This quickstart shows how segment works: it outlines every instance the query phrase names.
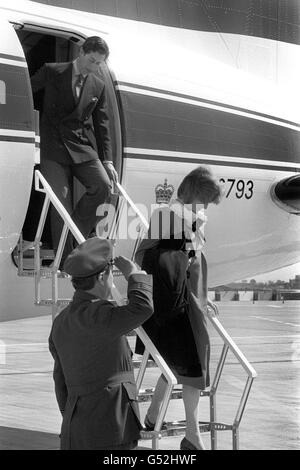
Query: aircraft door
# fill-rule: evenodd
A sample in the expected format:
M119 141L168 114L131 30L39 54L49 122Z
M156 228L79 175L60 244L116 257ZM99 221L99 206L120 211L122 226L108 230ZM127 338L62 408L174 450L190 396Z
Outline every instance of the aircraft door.
M1 19L0 24L1 47L0 52L0 66L1 70L0 77L0 262L10 254L17 242L25 217L30 194L35 156L35 130L33 102L28 69L23 50L13 26L8 21Z

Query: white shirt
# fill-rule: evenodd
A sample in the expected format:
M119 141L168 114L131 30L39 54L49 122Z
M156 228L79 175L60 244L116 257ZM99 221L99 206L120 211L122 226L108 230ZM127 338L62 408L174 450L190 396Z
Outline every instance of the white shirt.
M77 59L76 59L71 63L73 64L72 73L72 87L73 93L76 99L78 99L77 93L75 89L75 86L79 75L82 75L84 79L86 78L87 74L84 74L80 72L78 66ZM79 89L78 91L80 91Z

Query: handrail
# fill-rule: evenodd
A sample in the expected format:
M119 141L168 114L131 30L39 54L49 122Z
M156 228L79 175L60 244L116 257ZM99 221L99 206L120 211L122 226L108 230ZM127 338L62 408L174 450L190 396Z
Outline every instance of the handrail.
M49 184L39 170L35 170L35 190L40 192L44 192L49 198L51 202L67 226L74 236L78 243L82 243L86 240L76 225L73 221L70 215L54 192ZM39 182L42 182L43 188L39 187Z
M245 370L250 377L254 378L258 375L255 370L251 365L247 359L236 344L232 339L221 323L217 318L209 315L208 317L212 325L224 342L234 354ZM122 186L117 182L117 187L120 192L124 198L130 205L142 221L144 228L148 230L149 224L141 212L136 206L131 199Z
M144 344L149 347L146 348L153 359L167 378L168 383L175 385L177 381L174 375L167 364L151 341L149 343L149 338L142 326L135 330ZM149 224L146 219L141 212L137 207L128 194L121 185L121 184L117 182L115 184L119 192L123 197L126 202L130 205L141 221L144 226L144 228L148 230Z
M56 267L59 263L60 257L63 250L67 235L68 230L70 230L79 244L86 240L73 221L70 215L64 207L61 202L55 194L49 184L40 172L41 171L35 170L35 189L40 192L44 192L46 197L39 226L37 231L36 242L36 249L39 254L39 243L42 233L48 208L51 200L51 202L63 220L64 224L57 252L54 263ZM163 375L165 376L168 384L166 390L160 411L155 426L156 433L153 439L153 444L156 448L159 433L169 402L170 397L173 387L177 382L176 378L167 364L160 354L151 340L142 327L138 327L135 331L145 346L146 356L145 367L150 354ZM147 225L147 221L119 183L116 183L117 187L120 193L123 197L130 205L140 218L145 227ZM117 288L113 284L112 295L118 305L122 305L124 300ZM52 290L52 298L58 301L57 290L57 275L53 271ZM145 368L141 368L138 375L137 383L139 389L146 369ZM39 269L39 260L37 260L36 269L36 275L40 280ZM42 188L40 186L41 182Z
M210 321L213 326L225 343L235 356L243 367L248 375L252 378L257 377L257 373L250 363L230 336L221 323L217 318L209 315L208 317Z
M85 238L73 221L70 215L53 191L51 187L43 176L37 169L35 172L35 189L40 192L44 192L46 197L35 240L35 260L36 284L39 284L41 276L41 269L39 257L40 241L50 203L51 202L63 220L64 224L52 271L52 298L56 304L58 299L57 270L69 229L79 244L84 242ZM238 429L246 404L253 380L257 375L255 370L225 329L221 323L216 317L209 314L208 319L213 327L224 342L223 349L221 356L210 392L211 414L211 432L212 448L216 448L217 443L216 436L216 429L215 397L228 350L232 352L247 373L248 377L247 381L235 419L234 423L231 427L233 434L233 448L238 448ZM151 340L143 328L139 327L135 330L145 346L145 351L137 378L137 385L139 390L140 388L146 368L148 359L150 354L158 367L167 380L167 384L162 405L159 412L155 426L153 436L153 448L157 448L157 443L160 436L160 430L167 410L173 387L177 382L176 377L160 354ZM148 230L149 226L148 222L121 185L116 183L119 193L123 198L122 203L127 202L134 211L141 221L144 230ZM117 288L113 284L112 296L118 305L122 305L124 300ZM118 216L114 220L112 230L117 237ZM39 286L36 289L39 298ZM137 240L134 249L135 250L137 246ZM123 209L121 205L119 212Z
M238 430L250 391L252 383L257 374L255 370L228 333L217 317L208 313L208 319L213 327L224 342L222 352L210 391L210 401L211 439L212 449L217 449L217 429L214 425L216 421L216 395L220 379L225 362L228 350L232 352L237 359L239 363L247 373L248 377L235 418L234 423L230 428L232 428L233 446L234 450L238 448L238 438L239 440ZM139 217L145 230L149 230L149 224L145 218L120 184L116 184L119 192ZM165 392L163 404L160 410L154 431L160 429L164 415L167 409L169 399L173 385L177 382L168 382L168 386ZM143 377L149 355L145 353L143 357L141 367L137 379L139 387ZM157 440L153 437L153 448L156 448ZM135 244L134 251L137 249L138 239ZM171 372L166 363L168 375ZM160 366L162 370L164 366L163 362ZM141 333L144 328L140 327ZM159 359L162 356L158 355ZM141 238L141 231L139 236ZM151 350L151 355L153 355Z
M166 379L167 380L167 384L155 425L152 441L153 449L157 449L158 447L159 432L161 428L169 403L173 387L177 383L177 379L143 328L141 326L135 330L138 335L145 346L145 350L139 372L136 380L138 392L140 389L147 365L147 361L150 355ZM149 224L141 212L121 185L120 183L116 183L116 187L123 198L123 201L128 203L141 221L145 230L149 230ZM132 256L133 259L137 247L137 240L135 244ZM140 236L143 234L140 230Z
M116 187L117 187L119 191L127 202L128 202L131 207L136 213L142 222L146 230L147 228L147 231L149 227L149 223L141 212L137 207L130 197L121 185L120 183L116 183Z
M158 440L160 436L159 432L162 426L168 407L173 388L177 381L175 376L141 325L135 330L145 346L145 350L136 381L138 391L139 393L147 365L147 363L150 353L153 360L160 370L161 374L163 374L167 381L167 384L165 389L163 398L157 418L155 423L153 437L152 436L153 449L158 449Z
M135 329L136 332L145 345L148 343L148 348L146 348L149 353L152 357L154 361L159 367L164 374L166 375L168 382L173 384L174 386L177 382L177 380L167 364L160 354L157 349L152 342L153 341L149 342L148 339L149 338L143 327L137 327L139 328Z

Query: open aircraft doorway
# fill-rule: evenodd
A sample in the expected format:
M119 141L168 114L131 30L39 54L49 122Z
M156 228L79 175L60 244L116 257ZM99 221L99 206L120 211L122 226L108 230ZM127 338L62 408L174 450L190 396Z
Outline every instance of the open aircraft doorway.
M14 27L23 49L25 56L30 76L34 75L45 63L71 62L78 56L81 45L85 38L83 35L77 32L59 30L52 27L48 28L42 25L27 23L15 23ZM108 102L110 130L112 138L112 144L115 167L120 175L122 169L121 134L121 130L118 106L113 83L114 77L107 64L103 63L99 68L99 74L105 82L109 104ZM30 200L22 232L22 238L25 242L34 240L36 231L42 208L44 196L34 190L34 181L32 184ZM35 169L39 169L40 153L40 146L39 123L41 120L43 112L43 105L44 91L41 90L33 94L34 108L37 122L36 129L36 162ZM47 219L42 240L43 240L45 259L52 258L51 250L52 248L52 242L49 217ZM73 185L73 208L85 190L78 180L74 178ZM13 260L16 265L18 264L17 247L13 253ZM33 254L29 252L27 255L32 258ZM33 263L29 261L29 266Z

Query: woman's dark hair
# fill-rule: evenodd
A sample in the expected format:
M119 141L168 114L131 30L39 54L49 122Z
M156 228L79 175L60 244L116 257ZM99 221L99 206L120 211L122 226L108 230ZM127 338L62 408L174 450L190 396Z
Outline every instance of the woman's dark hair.
M91 36L93 37L88 37L84 42L82 46L82 48L85 54L92 52L97 52L101 54L104 54L106 59L109 55L109 49L107 44L101 37L97 36Z
M221 186L219 184L213 176L211 171L208 167L204 166L199 166L188 174L182 181L179 186L177 193L177 196L186 204L191 204L196 198L204 204L207 203L212 203L219 204L222 194Z

